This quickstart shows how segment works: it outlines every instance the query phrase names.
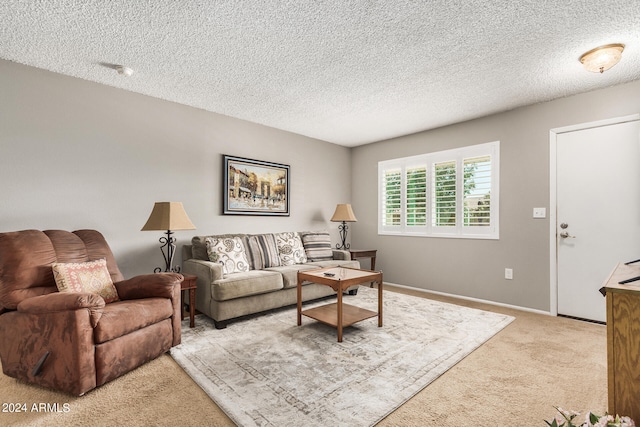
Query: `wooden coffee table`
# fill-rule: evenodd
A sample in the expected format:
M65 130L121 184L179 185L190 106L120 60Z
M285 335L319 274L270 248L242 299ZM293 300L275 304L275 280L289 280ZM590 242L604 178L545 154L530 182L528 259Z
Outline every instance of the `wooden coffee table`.
M337 328L338 343L343 341L343 328L363 320L374 317L378 317L378 326L383 327L383 288L383 279L382 272L343 267L333 267L314 270L299 271L297 275L297 325L302 325L302 314L318 321ZM378 311L376 312L347 304L343 304L343 294L349 287L368 282L378 282ZM311 282L331 287L337 294L337 303L328 304L302 311L302 284L305 280Z

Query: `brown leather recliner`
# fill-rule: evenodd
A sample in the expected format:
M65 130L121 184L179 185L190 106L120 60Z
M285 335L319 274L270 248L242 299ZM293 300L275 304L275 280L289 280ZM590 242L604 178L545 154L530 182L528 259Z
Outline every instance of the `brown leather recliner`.
M0 233L0 358L4 374L17 379L76 395L81 395L161 355L181 341L180 292L181 275L173 273L147 274L124 280L111 251L102 234L94 230L81 230L73 232L58 230L26 230L13 232ZM73 263L97 260L106 257L108 271L116 288L120 300L106 304L102 297L91 293L58 293L52 270L52 262Z

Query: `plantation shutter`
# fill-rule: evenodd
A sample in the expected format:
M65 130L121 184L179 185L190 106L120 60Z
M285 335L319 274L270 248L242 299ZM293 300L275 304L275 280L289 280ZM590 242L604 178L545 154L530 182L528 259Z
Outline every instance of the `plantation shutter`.
M401 225L402 199L402 178L401 169L390 169L384 171L383 175L382 190L382 216L381 220L384 227Z
M418 167L408 168L406 172L406 223L407 227L427 226L427 170L425 166Z
M456 227L457 192L456 183L456 162L454 161L439 162L433 164L433 180L435 188L433 192L432 215L432 225L435 227Z
M464 179L464 227L480 227L491 226L491 200L492 178L492 167L491 156L480 156L482 157L468 158L463 160L465 174Z

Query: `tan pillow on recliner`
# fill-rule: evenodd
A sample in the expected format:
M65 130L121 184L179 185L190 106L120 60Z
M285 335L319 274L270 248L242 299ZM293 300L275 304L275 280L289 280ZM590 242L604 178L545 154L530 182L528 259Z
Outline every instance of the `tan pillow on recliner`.
M53 263L52 268L57 287L60 292L85 292L99 295L108 303L119 300L117 292L107 268L106 259L100 259L98 260L80 263Z

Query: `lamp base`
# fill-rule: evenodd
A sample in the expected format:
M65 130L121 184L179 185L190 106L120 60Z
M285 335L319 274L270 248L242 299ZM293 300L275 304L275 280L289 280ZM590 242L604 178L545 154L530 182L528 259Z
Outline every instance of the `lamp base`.
M166 236L160 237L159 241L162 245L160 249L162 254L165 261L165 267L164 272L171 272L180 273L180 267L172 267L176 246L176 241L174 237L172 237L173 232L167 229ZM157 267L154 269L154 273L158 273L162 272L162 267Z
M345 221L342 221L342 224L338 226L339 230L341 239L341 243L340 244L336 244L336 249L341 250L347 250L350 248L350 244L346 243L346 239L348 231L348 226L347 226Z

